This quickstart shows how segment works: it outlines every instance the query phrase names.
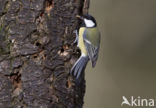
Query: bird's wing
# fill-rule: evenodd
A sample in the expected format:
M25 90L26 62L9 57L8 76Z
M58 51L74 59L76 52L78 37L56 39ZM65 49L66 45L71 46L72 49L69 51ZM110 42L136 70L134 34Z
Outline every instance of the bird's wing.
M84 41L86 48L89 58L90 59L92 63L92 67L95 67L97 59L98 59L98 55L100 44L100 36L99 32L95 29L95 30L91 28L92 29L86 29L83 35Z

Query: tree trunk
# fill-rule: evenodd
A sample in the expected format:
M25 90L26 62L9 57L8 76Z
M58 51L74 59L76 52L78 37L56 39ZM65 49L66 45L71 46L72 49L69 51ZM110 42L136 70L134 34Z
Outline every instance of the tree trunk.
M75 36L73 32L79 25L79 21L75 16L78 14L82 15L88 12L89 4L88 0L0 0L0 108L82 108L83 104L83 99L85 91L85 82L84 78L80 85L75 85L74 78L68 74L72 66L78 58L80 54L76 47L73 43Z

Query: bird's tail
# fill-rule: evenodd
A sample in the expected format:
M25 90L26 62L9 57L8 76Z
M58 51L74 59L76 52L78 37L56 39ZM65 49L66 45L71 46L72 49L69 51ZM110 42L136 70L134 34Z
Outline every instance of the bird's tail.
M76 79L80 79L79 78L84 70L85 70L87 64L89 60L89 57L87 56L83 56L81 55L80 57L76 62L72 68L70 73L76 77Z

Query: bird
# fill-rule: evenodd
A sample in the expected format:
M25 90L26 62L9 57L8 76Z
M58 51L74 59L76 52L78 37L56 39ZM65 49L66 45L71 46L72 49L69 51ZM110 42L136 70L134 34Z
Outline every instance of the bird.
M86 14L87 15L79 16L81 15L76 15L76 17L80 19L82 21L82 25L81 23L79 30L75 30L76 35L76 39L75 39L74 43L77 43L77 47L79 48L81 52L81 56L79 58L75 63L71 69L70 73L78 80L81 78L82 72L84 72L85 69L88 62L89 61L91 61L93 69L95 67L98 57L99 50L100 46L100 38L101 40L100 32L97 26L97 23L95 19L92 15Z

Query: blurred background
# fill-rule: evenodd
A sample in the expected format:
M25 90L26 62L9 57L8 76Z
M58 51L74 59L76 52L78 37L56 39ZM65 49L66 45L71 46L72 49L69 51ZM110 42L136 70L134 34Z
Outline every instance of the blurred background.
M122 96L126 96L128 98L132 96L150 99L150 98L154 98L156 101L156 0L91 0L90 7L90 12L96 19L98 23L99 28L101 32L102 39L101 40L101 47L98 61L96 67L93 69L91 68L91 64L88 64L86 71L86 91L84 103L84 108L126 108L126 106L121 107Z

